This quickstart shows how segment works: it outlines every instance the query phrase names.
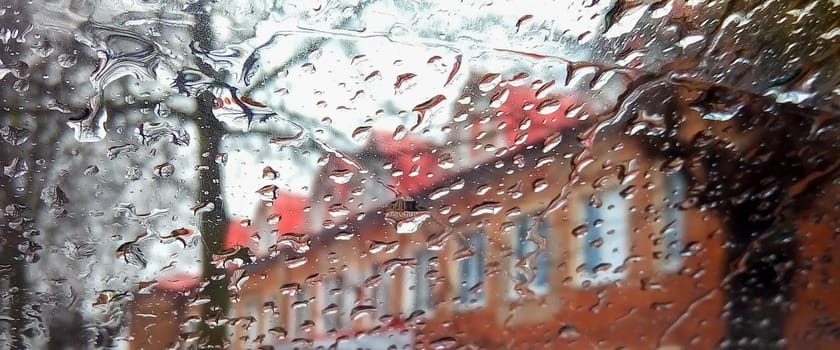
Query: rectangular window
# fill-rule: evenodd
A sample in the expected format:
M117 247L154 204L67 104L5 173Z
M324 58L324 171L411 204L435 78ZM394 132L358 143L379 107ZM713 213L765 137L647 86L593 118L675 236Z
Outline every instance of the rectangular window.
M264 315L263 322L263 326L262 333L265 337L265 341L267 344L271 344L276 335L271 332L271 330L278 326L279 312L274 298L271 298L263 304L263 310L262 315Z
M483 285L485 277L484 262L486 251L486 239L483 232L480 230L467 236L462 242L460 253L462 253L469 256L461 259L459 264L460 276L459 296L461 305L468 307L473 306L479 306L483 303L485 294Z
M588 280L595 284L603 284L618 280L624 277L626 271L615 271L618 267L622 266L629 255L629 229L630 231L628 205L625 199L621 196L618 188L613 188L597 195L600 199L601 205L597 207L585 203L584 212L588 226L586 233L579 242L580 262L585 265L584 272L581 281Z
M324 328L326 331L342 329L344 325L342 312L344 299L343 296L344 285L342 276L338 276L338 277L327 280L325 284L325 299L322 305L323 307L322 312L324 323Z
M548 220L542 222L537 229L537 237L533 239L528 239L528 234L535 222L534 217L530 216L523 216L517 220L512 245L513 249L512 260L513 281L514 285L524 283L530 278L531 280L528 286L532 291L538 294L543 294L548 292L548 287L550 275L550 251L548 247L550 224ZM537 253L538 245L534 240L542 240L544 248ZM511 289L513 297L517 295L514 289Z
M293 312L289 320L289 327L287 331L292 338L296 338L306 336L300 330L303 323L308 320L308 299L305 288L300 288L293 298L295 300L292 304L291 308Z
M390 314L390 303L389 299L392 280L391 274L385 272L381 265L375 264L373 267L373 273L379 275L380 280L378 284L373 287L372 296L372 304L377 310L376 316L379 317Z
M262 314L259 309L257 301L252 300L248 302L247 311L249 314L245 316L250 319L247 324L247 332L248 342L253 343L259 334L259 323L262 318Z
M409 315L415 311L421 310L427 313L431 311L432 307L432 285L429 279L429 273L431 269L430 259L434 257L432 252L425 250L421 250L416 256L416 267L410 270L405 270L404 287L404 292L405 298L403 302L405 315Z
M681 173L675 173L665 177L665 208L663 212L663 225L659 250L661 256L658 260L660 269L666 271L676 271L682 266L682 259L681 252L683 248L684 234L685 224L684 213L680 207L681 203L686 200L687 186L685 178Z

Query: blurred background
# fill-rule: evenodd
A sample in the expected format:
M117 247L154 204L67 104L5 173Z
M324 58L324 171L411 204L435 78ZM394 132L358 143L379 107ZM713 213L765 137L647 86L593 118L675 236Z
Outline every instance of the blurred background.
M360 349L704 349L833 348L840 345L838 239L840 76L840 3L833 1L481 1L373 0L233 1L185 0L5 0L0 3L0 164L0 349Z

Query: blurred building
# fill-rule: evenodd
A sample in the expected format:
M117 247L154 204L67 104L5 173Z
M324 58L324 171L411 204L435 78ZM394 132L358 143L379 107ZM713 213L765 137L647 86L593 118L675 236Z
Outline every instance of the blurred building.
M579 348L715 348L724 335L724 228L714 211L701 211L694 206L687 170L663 159L651 158L641 140L613 128L597 134L594 139L581 140L591 123L574 118L575 97L540 96L539 90L526 86L484 89L479 83L467 88L452 124L444 126L445 140L437 143L400 132L374 132L368 149L352 159L329 155L322 158L319 182L308 197L288 195L267 199L252 219L232 221L226 247L251 250L255 262L239 261L234 265L230 290L234 293L229 319L231 348L443 348L465 345L488 349ZM173 331L199 302L160 289L145 300L137 298L134 319L144 320L140 314L172 315L166 322L133 322L134 348L156 348L166 339L176 339ZM788 332L796 339L807 339L819 314L793 311ZM833 220L798 222L806 232L832 232ZM808 252L829 246L827 233L802 244ZM796 296L813 300L827 297L814 291L802 291ZM816 313L835 314L829 304ZM804 281L820 280L810 274Z

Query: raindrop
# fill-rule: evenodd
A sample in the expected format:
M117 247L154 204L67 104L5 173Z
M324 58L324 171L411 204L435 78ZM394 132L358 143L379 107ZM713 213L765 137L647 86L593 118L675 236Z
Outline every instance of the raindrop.
M65 53L66 54L60 54L57 59L58 64L62 67L65 68L70 68L76 65L77 61L77 56L73 54L69 54Z
M377 310L375 306L367 305L360 305L355 307L351 310L350 317L353 320L357 320L365 316L375 317L376 313L376 309Z
M12 86L13 90L21 94L29 90L30 86L28 80L23 79L19 79L14 82Z
M399 90L402 86L405 83L415 77L416 77L416 74L410 73L406 73L398 76L394 85L394 90Z
M573 236L579 238L585 236L588 232L589 228L588 225L582 225L575 227L571 232Z
M134 152L138 150L137 146L133 144L124 144L126 145L115 146L108 148L106 152L106 155L109 160L113 160L123 154Z
M40 199L48 205L53 206L62 206L68 203L69 200L65 193L58 186L52 185L44 188L41 192Z
M551 98L543 101L538 104L536 108L538 113L542 115L546 115L551 114L559 110L561 106L560 100L555 98Z
M90 165L84 170L83 174L89 176L99 173L99 168L95 165Z
M307 263L308 259L304 256L299 256L301 257L290 258L285 261L285 266L291 269L296 268L303 266Z
M215 208L215 204L212 202L204 202L198 204L190 209L190 210L194 216L196 216L200 214L207 213L213 211Z
M349 215L350 214L350 210L342 204L338 203L340 204L334 204L329 207L328 211L329 215L333 217L334 218L345 217Z
M273 185L266 185L257 190L256 193L259 194L261 199L265 201L274 201L279 197L280 189L278 186L271 184Z
M10 177L15 178L25 175L29 170L28 166L25 161L19 157L14 157L10 164L4 166L3 171L5 175Z
M559 329L558 334L559 338L563 339L567 339L571 340L578 339L581 335L577 329L577 328L571 325L564 325Z
M475 217L485 215L493 215L499 213L503 207L501 203L497 202L491 202L485 202L478 205L473 208L471 212L471 216Z
M29 66L25 62L19 61L18 63L9 65L4 64L0 64L0 79L11 73L15 78L22 79L29 77Z
M262 178L265 179L269 180L273 180L277 179L278 175L278 172L271 167L266 165L263 169L262 174Z
M131 242L127 242L118 247L117 251L117 256L123 258L126 263L137 267L142 269L146 267L147 262L145 257L143 253L140 249L136 242L132 241Z
M444 197L450 193L450 188L448 187L442 187L432 191L429 195L429 199L432 200L437 200Z
M437 165L442 169L450 169L454 167L454 162L450 153L445 153L438 157L437 161Z
M361 126L356 128L351 135L352 136L354 140L361 140L363 136L367 134L370 130L372 127L369 125L364 125L366 126Z
M32 51L43 58L50 56L54 51L54 46L48 42L50 41L44 40L40 40L32 44L31 49Z
M533 186L534 192L538 193L544 191L547 187L548 189L548 182L544 179L537 179L533 184Z
M395 252L399 247L399 241L380 242L382 241L371 241L368 251L369 253L374 254L384 252L388 254Z
M488 92L496 87L501 81L501 75L498 73L488 73L482 77L479 83L478 87L480 91L484 92Z
M137 166L131 166L126 169L125 178L130 181L134 181L138 180L142 177L142 173L141 169Z
M329 178L337 184L345 184L349 182L353 176L353 172L348 169L337 169L330 172Z
M284 246L290 248L297 253L301 254L305 253L310 250L310 244L311 242L307 235L303 234L290 233L286 233L281 236L277 241L277 246Z
M153 171L155 175L162 178L166 178L171 176L174 174L175 166L168 162L166 162L155 166Z
M430 347L437 350L450 349L454 348L458 343L456 339L452 337L443 337L434 340L429 343Z
M404 125L401 125L397 126L393 134L392 138L396 141L402 140L407 134L407 130L405 126Z

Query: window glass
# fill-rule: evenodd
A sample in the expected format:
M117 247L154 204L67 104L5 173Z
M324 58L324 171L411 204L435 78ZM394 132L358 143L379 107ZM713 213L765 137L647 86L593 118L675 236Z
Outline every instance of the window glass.
M477 306L483 304L485 293L483 284L486 278L485 273L484 262L486 251L486 239L481 230L466 236L462 241L459 253L464 256L458 263L460 280L458 297L462 306L467 307Z
M531 216L522 216L516 220L512 245L514 250L511 262L513 266L514 276L513 281L515 285L528 282L527 286L533 291L539 294L544 294L548 292L550 275L551 271L550 260L551 253L549 237L550 225L549 219L545 221L536 228L536 232L537 237L529 239L529 233L534 227L535 219ZM539 250L539 243L534 241L541 240L543 248Z
M685 215L681 207L686 199L687 187L685 178L680 172L666 176L665 181L667 191L665 199L665 209L663 213L663 227L660 247L661 251L660 262L659 266L666 271L674 271L679 269L683 262L682 251L686 243L684 236L686 228Z
M580 277L580 281L590 281L596 284L608 283L623 278L626 272L619 269L629 255L629 232L630 227L628 205L621 195L618 188L611 188L595 195L600 198L600 205L589 205L589 198L586 198L587 204L583 206L588 228L585 234L579 242L579 256L585 267Z

